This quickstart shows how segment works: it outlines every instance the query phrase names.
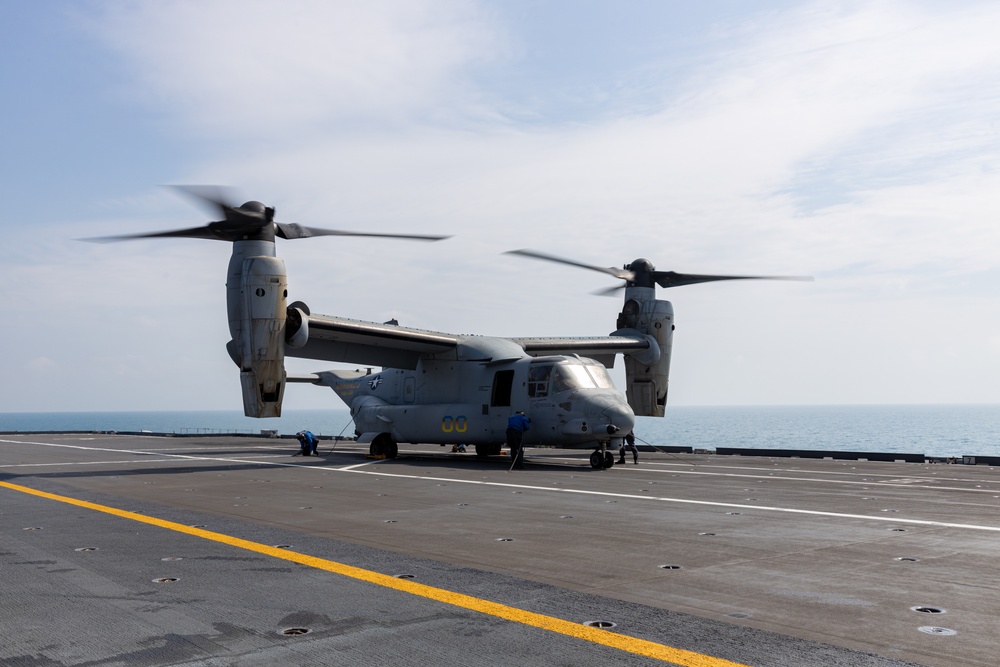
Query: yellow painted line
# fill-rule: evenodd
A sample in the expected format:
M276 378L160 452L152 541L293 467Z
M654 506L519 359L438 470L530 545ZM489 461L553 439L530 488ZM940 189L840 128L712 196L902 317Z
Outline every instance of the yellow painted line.
M149 516L0 481L0 487L152 525L337 574L488 615L631 653L672 663L684 667L748 667L738 663L660 644L509 606L336 562L262 544Z

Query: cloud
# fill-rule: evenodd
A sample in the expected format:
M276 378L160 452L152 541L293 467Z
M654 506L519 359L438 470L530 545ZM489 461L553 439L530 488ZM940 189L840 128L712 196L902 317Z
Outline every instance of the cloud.
M105 44L119 54L133 76L132 93L197 132L252 140L300 136L343 122L362 123L371 117L390 122L415 113L448 115L448 101L455 93L454 79L460 79L471 61L495 57L496 38L476 4L460 0L417 0L401 3L378 0L363 3L308 0L277 4L265 0L188 2L101 5L88 25Z
M996 291L967 284L996 285L999 87L1000 53L994 46L1000 11L991 4L819 3L726 18L679 50L667 39L651 39L642 59L612 70L576 73L587 89L549 94L554 76L519 76L547 65L523 41L522 25L502 4L421 0L405 3L199 2L99 4L87 16L88 28L129 74L121 97L160 112L172 136L199 140L172 182L225 183L277 207L279 220L345 229L454 234L453 240L430 245L350 239L280 242L293 296L315 311L443 330L501 335L589 335L609 332L621 304L586 293L612 284L602 276L498 255L504 250L527 246L597 264L619 265L645 255L661 269L696 272L817 274L817 283L700 286L660 294L677 305L679 323L671 396L682 403L921 401L996 397L996 343L974 333L1000 329ZM62 368L86 359L75 378L116 377L100 386L111 394L140 385L163 406L238 406L238 383L225 352L224 245L194 241L64 247L57 239L8 239L3 279L25 299L14 330L27 358L49 357ZM201 224L205 216L169 195L144 193L106 202L107 219L85 221L88 231L52 229L69 237L139 231L118 216L151 218L148 230ZM563 53L562 65L574 59L556 23L541 30Z
M43 356L30 359L25 363L25 368L31 372L48 374L58 370L58 364L48 357Z
M523 69L532 55L517 45L516 22L485 5L459 2L391 4L294 4L292 12L256 3L115 5L102 18L102 35L136 69L138 90L153 91L166 112L196 133L209 126L229 139L268 138L265 144L231 148L191 165L190 180L236 182L290 214L318 223L383 226L402 230L459 232L486 247L501 226L507 236L598 261L593 246L617 248L616 265L642 248L656 260L739 271L843 272L864 265L878 277L886 271L976 271L992 266L996 182L997 144L989 139L1000 104L994 91L1000 57L993 41L999 11L989 4L934 7L890 2L815 4L718 23L704 43L680 78L676 61L634 63L643 92L659 89L659 105L609 105L589 122L546 120L522 125L507 116L481 64L499 59ZM310 141L274 141L303 133Z

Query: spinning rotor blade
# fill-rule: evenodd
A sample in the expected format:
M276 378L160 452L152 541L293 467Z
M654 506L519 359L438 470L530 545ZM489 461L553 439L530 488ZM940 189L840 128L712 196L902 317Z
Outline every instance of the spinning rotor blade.
M623 283L623 284L618 285L607 288L602 289L591 292L591 294L599 296L606 296L610 297L617 296L618 292L626 288L627 284Z
M224 219L199 227L157 232L111 236L84 240L99 242L110 242L148 238L192 238L227 241L233 241L267 234L267 229L273 225L274 210L257 201L249 201L237 207L230 204L231 189L220 186L195 186L186 185L171 187L209 209L213 215L220 215Z
M436 241L450 238L450 236L420 235L404 234L377 233L355 232L309 227L296 224L282 223L275 223L277 228L276 235L286 239L310 238L320 236L342 236L388 238L393 238L428 241Z
M619 269L612 267L600 267L582 263L526 249L521 249L517 250L507 251L503 254L509 254L518 255L541 260L570 265L603 273L628 281L634 280L635 274L631 271L624 269Z
M85 239L94 242L110 242L148 238L191 238L228 241L230 242L265 234L274 223L262 212L255 211L248 207L255 204L263 210L264 205L257 202L248 202L238 209L227 209L227 220L212 222L205 226L158 232L122 235ZM267 212L273 213L273 209L267 209Z
M564 264L607 274L626 282L618 285L593 292L595 295L612 296L622 289L635 286L652 288L656 285L667 288L725 280L779 280L812 281L812 276L752 276L687 274L670 271L656 271L651 262L645 259L637 259L622 269L600 267L525 249L504 252L540 260Z
M445 236L355 232L310 227L289 223L274 222L275 209L256 201L248 201L238 207L232 204L233 189L220 186L197 186L185 185L171 187L210 209L213 215L221 215L224 219L199 227L167 231L84 239L96 242L109 242L147 238L193 238L228 241L233 242L246 239L273 241L275 237L292 240L322 236L347 236L393 238L429 241L436 241L451 237Z
M780 280L803 281L813 281L812 276L748 276L714 275L684 274L671 271L652 271L650 275L658 285L665 288L676 287L694 284L726 280Z
M201 238L215 240L220 238L212 234L209 226L193 228L158 232L110 236L81 239L88 242L103 243L150 238Z
M168 187L181 193L208 210L211 215L225 217L227 209L236 208L236 198L234 189L229 187L213 185L173 185Z

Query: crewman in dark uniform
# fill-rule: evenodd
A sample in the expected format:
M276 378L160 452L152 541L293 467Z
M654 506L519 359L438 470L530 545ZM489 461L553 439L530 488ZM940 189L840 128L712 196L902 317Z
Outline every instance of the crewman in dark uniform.
M625 455L626 450L631 450L632 454L633 454L634 464L638 464L638 451L635 445L635 438L634 434L631 430L624 438L620 450L620 457L617 464L626 464Z
M524 433L530 429L530 421L525 415L524 411L518 411L509 417L506 432L507 445L509 446L511 455L513 460L512 468L519 469L524 469L523 458L523 445L522 447Z

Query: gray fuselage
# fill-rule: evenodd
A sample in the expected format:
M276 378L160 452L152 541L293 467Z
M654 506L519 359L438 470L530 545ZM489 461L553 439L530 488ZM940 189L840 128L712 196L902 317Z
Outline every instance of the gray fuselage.
M524 357L497 362L442 360L422 360L415 370L386 369L376 373L330 371L320 374L323 383L332 387L351 409L358 435L388 433L395 442L494 445L504 442L508 416L522 409L531 421L531 428L525 435L524 444L582 448L594 448L622 438L634 426L634 414L622 394L615 388L604 366L593 360L574 356Z

